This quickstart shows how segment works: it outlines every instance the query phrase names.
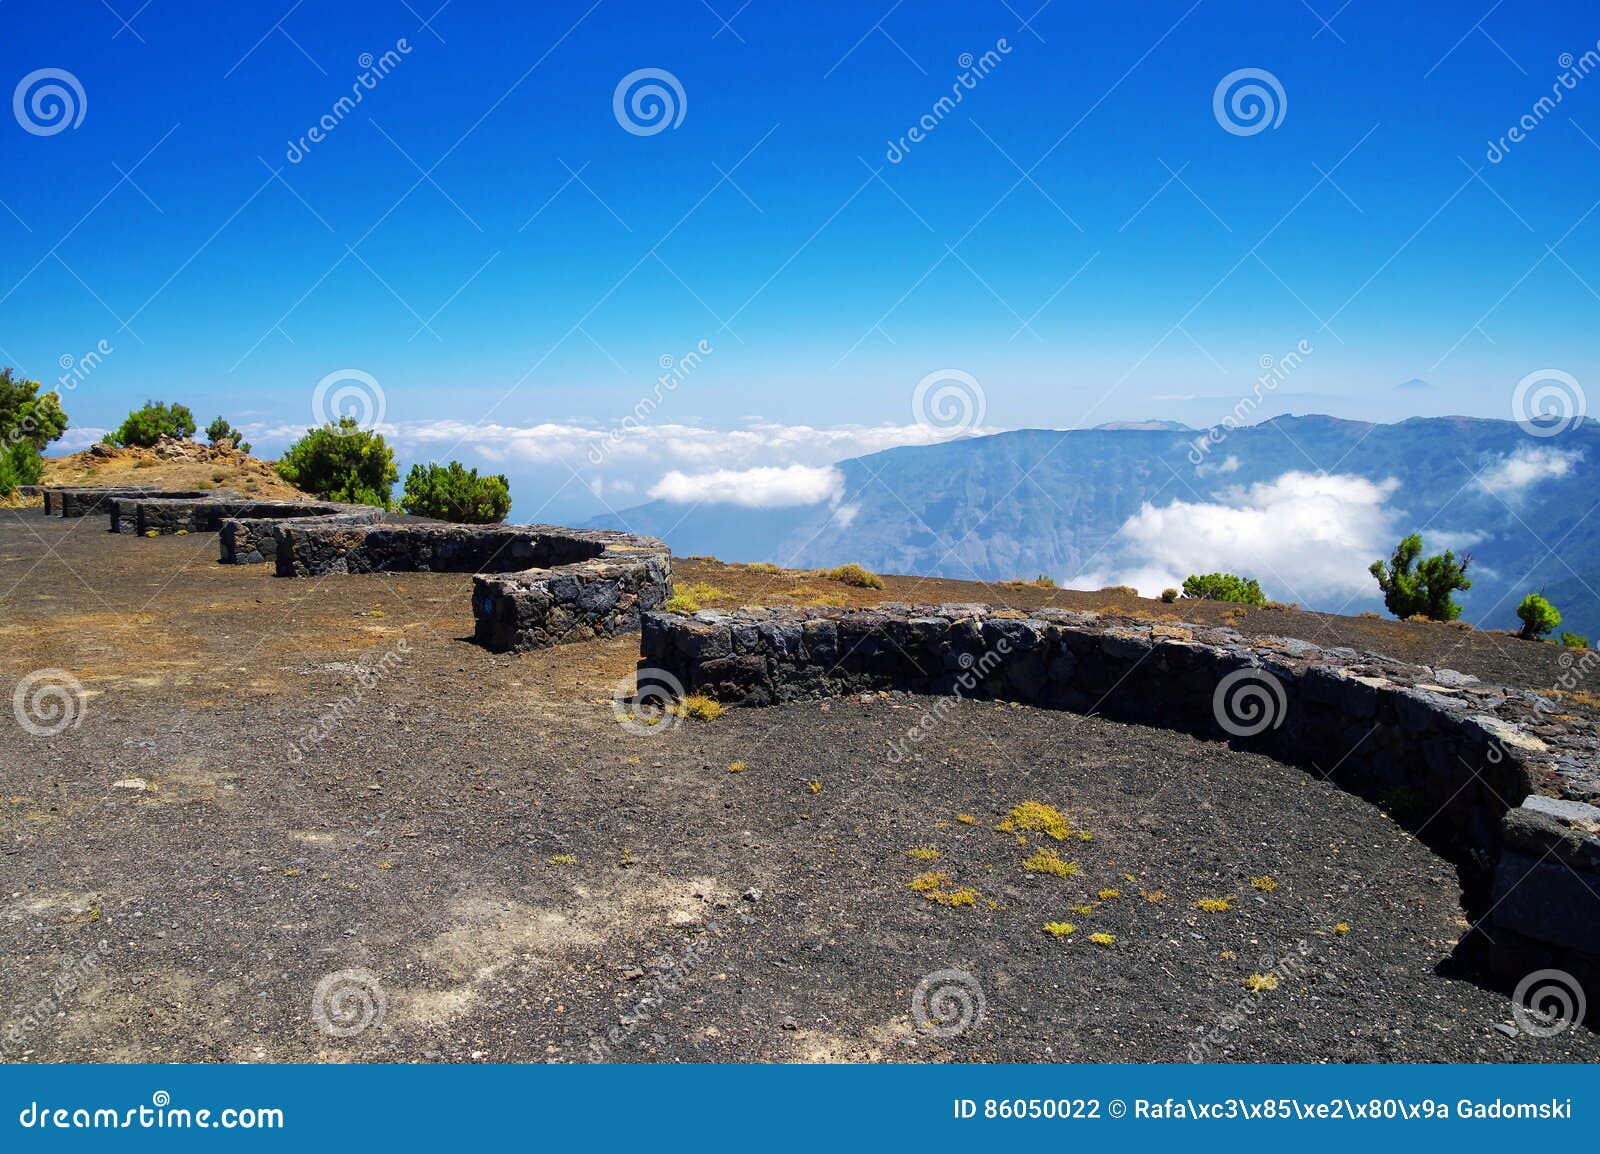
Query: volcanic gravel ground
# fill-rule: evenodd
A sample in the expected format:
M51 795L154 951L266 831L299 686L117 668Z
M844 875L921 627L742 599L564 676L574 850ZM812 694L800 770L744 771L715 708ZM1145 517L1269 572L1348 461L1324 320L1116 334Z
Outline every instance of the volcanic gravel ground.
M116 539L97 518L63 523L26 511L0 513L0 691L45 667L69 671L86 690L74 727L34 737L5 717L0 816L0 1043L8 1060L689 1060L1093 1061L1600 1060L1600 1039L1585 1029L1512 1037L1510 1002L1450 956L1465 929L1456 870L1370 805L1277 762L1173 733L1015 706L886 695L728 712L714 720L621 726L612 699L637 658L636 638L510 657L472 646L468 577L407 574L278 581L267 567L220 567L214 536ZM1056 805L1071 823L1064 837L995 828L1026 799ZM973 891L971 905L940 905L909 886L924 871L948 874L936 893ZM319 982L353 969L369 1000L332 993L313 1014ZM1066 878L1024 870L1021 862L1044 847L1079 869ZM936 988L920 1023L912 1008L919 983ZM903 740L927 711L937 717L925 741ZM1275 989L1248 990L1252 974L1278 979ZM1043 932L1046 921L1077 926L1060 938Z

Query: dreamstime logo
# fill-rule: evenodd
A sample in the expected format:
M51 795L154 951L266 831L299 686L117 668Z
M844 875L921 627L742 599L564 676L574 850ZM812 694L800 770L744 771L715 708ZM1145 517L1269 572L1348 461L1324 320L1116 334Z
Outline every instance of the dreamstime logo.
M13 709L17 720L24 730L36 737L50 737L81 725L85 710L86 696L82 684L69 672L55 667L32 671L17 683L12 698Z
M613 713L623 728L634 734L651 734L676 727L683 719L673 706L685 695L684 687L679 679L668 671L652 667L640 670L634 675L621 679L613 689Z
M1263 669L1248 667L1231 672L1219 682L1213 694L1213 713L1218 726L1234 737L1253 737L1268 729L1281 727L1287 712L1287 698L1282 684L1275 676Z
M101 339L93 350L77 358L70 354L62 354L57 362L64 371L58 378L56 388L47 391L56 394L58 402L63 393L72 391L95 370L114 349L107 340ZM41 427L40 415L31 405L0 442L0 452L4 452L19 442L33 439Z
M955 1037L980 1026L985 1015L986 999L977 978L969 972L958 969L942 969L928 974L921 979L913 992L911 1006L913 1020L919 1029L941 1038Z
M1283 86L1274 74L1260 68L1241 68L1223 77L1214 90L1213 110L1216 121L1225 131L1237 136L1252 136L1280 125L1286 113L1287 99Z
M288 756L291 763L298 763L329 738L338 726L357 713L368 692L374 690L385 676L397 669L411 654L410 640L402 638L374 663L359 665L354 674L356 687L336 701L289 747Z
M1513 992L1513 1016L1518 1027L1522 1032L1534 1037L1552 1037L1560 1034L1584 1020L1587 1010L1585 994L1579 982L1569 973L1556 969L1544 969L1529 974L1520 981Z
M69 1007L69 997L78 992L93 978L110 949L109 943L102 939L96 948L63 965L54 978L49 991L30 1005L23 1006L17 1016L11 1019L0 1033L0 1054L9 1058L27 1046L32 1035L41 1028L64 1017Z
M357 968L337 971L324 976L316 985L312 999L312 1016L321 1031L329 1036L342 1038L355 1036L382 1024L387 1010L386 995L378 978L368 970Z
M13 111L18 124L27 132L36 136L52 136L81 124L86 114L87 101L84 89L77 77L66 70L55 68L42 68L28 74L16 86L13 97Z
M1214 1051L1226 1043L1229 1035L1240 1029L1260 1011L1267 996L1282 980L1300 980L1316 971L1316 964L1309 960L1313 951L1308 941L1303 939L1297 943L1295 951L1276 958L1265 954L1258 962L1260 982L1249 987L1249 992L1226 1010L1209 1030L1189 1046L1187 1056L1191 1063L1215 1062Z
M1557 689L1569 694L1576 692L1600 663L1600 654L1592 649L1583 649L1578 654L1568 651L1559 654L1558 663L1562 670L1551 689ZM1491 764L1498 765L1508 756L1503 741L1504 734L1491 730L1492 736L1485 756ZM1533 709L1533 720L1542 721L1559 707L1547 697L1539 696L1536 700ZM1513 731L1516 727L1500 723L1505 728Z
M1264 400L1264 394L1273 393L1305 360L1314 350L1308 341L1302 338L1293 349L1276 359L1270 354L1262 354L1258 362L1263 372L1257 379L1250 395L1240 398L1230 414L1198 436L1190 443L1188 458L1198 472L1215 471L1216 466L1204 466L1207 455L1227 438L1233 429L1240 427Z
M989 676L1011 652L1010 642L1005 638L1000 638L992 649L986 649L979 658L968 652L961 652L956 659L960 670L950 694L937 696L931 706L922 714L917 723L907 729L904 737L891 740L888 755L890 763L898 764L908 756L910 746L921 743L932 735L941 722L946 720L964 698L978 687L981 681Z
M352 95L339 97L325 114L299 139L289 141L285 156L290 163L299 164L316 144L320 143L346 119L364 99L365 93L374 90L380 81L392 73L413 50L406 37L396 40L394 48L386 50L379 57L370 52L361 53L357 61L360 72L349 88Z
M618 1016L617 1024L610 1026L603 1035L591 1034L587 1048L590 1061L597 1063L613 1061L615 1050L631 1041L643 1027L656 1020L663 1012L666 1005L692 980L701 967L710 939L723 937L726 929L734 928L732 919L718 918L705 923L703 935L689 942L680 957L663 955L648 964L648 975L630 1009ZM755 919L739 909L735 915L739 926L746 927L755 923Z
M613 110L616 121L625 131L637 136L653 136L669 128L675 129L682 123L686 113L686 92L675 74L659 68L642 68L628 74L618 82L613 94Z
M917 383L912 398L912 416L916 423L943 432L959 435L974 431L981 427L986 412L986 395L981 385L971 374L955 369L941 369L927 375Z
M890 164L900 164L914 145L923 141L963 102L966 92L974 90L979 82L991 73L1013 49L1006 38L1001 37L994 47L976 58L970 51L959 55L957 62L962 71L951 85L951 96L939 96L932 106L898 141L890 140L885 155Z
M1561 370L1546 368L1530 373L1519 381L1515 387L1511 403L1512 417L1525 433L1539 437L1555 436L1582 423L1586 410L1586 397L1581 385L1572 375Z
M94 348L81 356L75 357L68 352L59 356L57 363L63 371L57 379L58 390L72 390L96 370L115 350L108 340L100 339Z
M372 375L360 370L347 368L334 371L321 379L315 388L312 400L313 422L318 425L331 425L335 432L342 433L373 430L382 422L386 411L386 397L380 384ZM354 428L346 428L341 423L347 417L355 422Z
M1557 58L1558 67L1563 70L1550 85L1551 96L1540 96L1508 131L1497 140L1489 140L1486 156L1490 163L1497 164L1504 160L1514 145L1522 142L1564 101L1566 92L1575 91L1579 82L1600 69L1600 41L1592 48L1587 49L1577 58L1570 52L1564 52Z
M599 466L627 435L642 428L663 402L668 394L674 392L715 350L708 340L701 339L691 351L679 357L663 353L657 361L663 371L658 377L650 395L640 398L629 414L602 434L598 443L591 445L586 455L592 465Z

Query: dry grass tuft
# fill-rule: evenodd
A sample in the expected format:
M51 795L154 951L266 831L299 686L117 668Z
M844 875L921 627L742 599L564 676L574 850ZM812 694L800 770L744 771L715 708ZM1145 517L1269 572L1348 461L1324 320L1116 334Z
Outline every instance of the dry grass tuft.
M1067 818L1056 807L1029 799L1013 807L1008 816L996 828L1008 833L1020 830L1044 833L1058 841L1064 840L1073 832Z
M1081 871L1077 863L1064 861L1054 849L1041 848L1023 862L1023 868L1028 871L1060 877L1069 877Z
M712 721L726 711L727 707L714 699L700 694L690 694L669 708L679 716L702 721Z
M832 569L823 571L822 575L829 579L834 580L853 587L869 589L881 589L885 586L882 578L877 574L856 563L849 563Z

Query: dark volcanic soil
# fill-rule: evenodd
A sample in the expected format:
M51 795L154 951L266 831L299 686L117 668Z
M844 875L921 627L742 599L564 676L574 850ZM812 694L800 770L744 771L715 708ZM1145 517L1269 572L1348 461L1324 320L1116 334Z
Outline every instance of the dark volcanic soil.
M635 732L615 720L612 693L634 666L636 638L505 657L472 646L468 577L411 574L280 581L265 567L222 568L212 536L117 539L98 520L52 521L34 511L0 512L0 691L41 668L66 670L85 687L78 725L35 737L4 715L0 820L0 1045L10 1060L587 1060L597 1039L615 1060L988 1060L1183 1061L1203 1038L1218 1060L1600 1060L1594 1033L1507 1037L1508 998L1443 968L1464 927L1455 870L1371 806L1278 763L1171 733L1013 706L962 702L898 765L886 751L934 702L897 695L751 710ZM950 968L972 975L985 1012L965 1033L943 1038L913 1021L913 993L925 976ZM312 1001L326 975L365 969L383 993L382 1020L349 1038L320 1030ZM995 829L1012 806L1031 798L1057 805L1073 823L1067 840ZM940 892L974 891L972 905L937 905L908 886L923 871L948 873ZM1068 878L1025 871L1020 863L1043 846L1080 868ZM1492 668L1495 650L1451 629L1464 669ZM1250 975L1278 976L1277 988L1250 994ZM976 600L971 587L918 600ZM1205 913L1196 901L1228 897L1232 908ZM1062 938L1042 932L1046 921L1077 926Z

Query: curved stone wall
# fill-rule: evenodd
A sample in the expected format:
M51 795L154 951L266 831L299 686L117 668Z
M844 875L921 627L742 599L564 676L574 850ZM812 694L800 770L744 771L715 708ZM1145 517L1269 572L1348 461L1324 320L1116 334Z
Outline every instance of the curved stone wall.
M570 564L597 557L606 549L602 535L547 526L469 526L419 522L354 528L313 521L284 526L278 557L278 575L304 577L340 573L420 571L494 573Z
M1600 807L1600 727L1531 691L1483 684L1469 676L1288 638L1245 638L1231 629L1102 618L1098 615L1041 610L1031 616L974 605L890 605L873 610L743 609L732 613L646 614L641 635L640 677L733 703L760 705L810 697L888 690L1012 701L1170 728L1234 742L1296 764L1376 802L1462 865L1472 900L1491 911L1482 924L1508 972L1536 959L1600 979ZM932 711L885 752L890 761L899 761L937 726ZM1580 660L1600 669L1600 657L1588 652Z
M468 572L476 574L473 595L476 641L497 651L525 650L638 630L641 613L661 606L671 594L670 552L661 540L608 531L576 530L544 525L471 527L437 524L331 526L320 520L282 523L275 529L277 573L281 576L320 576L339 573L382 572Z
M320 507L320 511L307 512L305 505L291 504L269 506L257 505L222 519L219 529L222 562L236 564L276 562L280 528L309 524L363 525L380 522L384 512L369 506L353 505L330 505Z
M178 499L208 499L239 498L239 494L226 490L200 490L166 491L137 486L47 486L41 488L46 515L74 518L92 514L112 512L114 503L120 499L159 498Z
M660 607L671 594L670 553L661 540L615 532L575 530L551 526L465 526L428 522L384 523L385 511L368 506L333 503L252 500L224 491L155 494L134 488L46 488L46 511L76 517L95 510L109 512L112 531L143 536L216 531L222 564L273 563L278 577L307 577L376 572L444 572L476 574L472 601L477 642L503 652L533 649L638 630L641 612Z
M662 606L672 593L670 552L661 540L616 533L594 534L608 538L603 553L585 561L501 575L478 575L474 580L475 640L493 650L521 650L639 630L643 615Z
M219 532L222 562L232 564L257 563L274 558L272 528L287 522L308 519L352 524L373 523L383 519L383 511L369 506L323 502L248 499L235 494L210 492L198 498L181 495L120 497L109 500L111 531L145 536L200 532Z

